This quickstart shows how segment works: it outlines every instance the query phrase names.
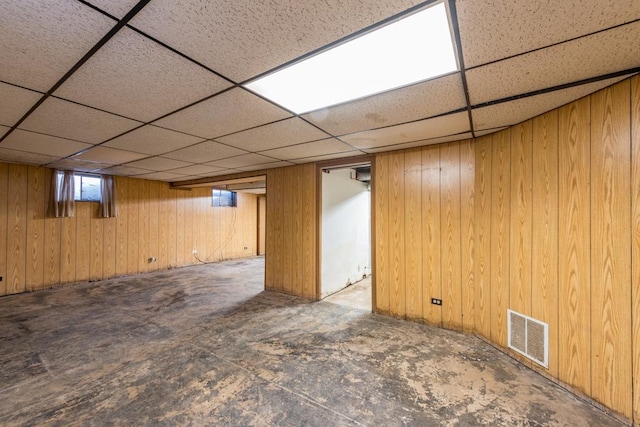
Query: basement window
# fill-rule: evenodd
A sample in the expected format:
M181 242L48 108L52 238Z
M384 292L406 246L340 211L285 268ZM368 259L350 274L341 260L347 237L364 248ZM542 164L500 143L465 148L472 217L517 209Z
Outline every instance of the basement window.
M308 112L406 86L458 70L458 67L446 5L441 1L322 52L252 81L244 86L250 90L298 114Z
M214 188L212 191L212 207L237 207L237 193L232 191L216 189Z
M75 172L73 177L74 179L74 201L93 202L101 202L101 177L97 175L92 175ZM62 183L64 175L62 172L57 172L57 178L59 187L62 187Z

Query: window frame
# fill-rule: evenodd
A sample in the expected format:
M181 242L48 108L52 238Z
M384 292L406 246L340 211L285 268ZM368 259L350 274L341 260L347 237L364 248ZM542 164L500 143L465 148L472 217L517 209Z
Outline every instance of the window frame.
M237 192L232 191L223 189L215 188L215 186L212 190L212 198L211 207L230 207L234 208L237 207Z
M74 172L74 202L102 202L101 185L102 178L99 174L94 174L81 172ZM83 177L91 178L98 180L98 199L90 198L85 198L83 194L82 181ZM80 193L80 198L76 198L76 193Z

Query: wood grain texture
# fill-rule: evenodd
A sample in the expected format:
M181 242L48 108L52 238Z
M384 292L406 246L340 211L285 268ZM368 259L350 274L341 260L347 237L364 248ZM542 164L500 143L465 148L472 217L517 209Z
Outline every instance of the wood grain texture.
M630 196L631 192L630 125L630 82L627 80L591 95L591 280L591 377L592 397L628 418L632 417L632 368L631 359L622 355L631 354L631 286L631 239Z
M375 295L376 305L373 310L378 313L385 314L389 314L389 286L390 282L389 267L389 252L389 177L389 153L382 153L377 155L375 159L372 179L375 193L374 201L375 219L375 234L376 238L374 242L375 246L375 270L373 273L376 284L375 289Z
M640 77L637 76L631 79L631 142L632 148L631 152L632 164L631 188L632 200L632 275L631 283L632 291L632 313L633 323L632 327L633 333L632 339L633 391L634 400L633 405L633 419L636 424L640 423Z
M149 222L148 253L146 258L153 257L159 260L160 256L159 226L160 220L159 214L161 202L159 198L160 196L160 183L156 181L149 181L149 196L148 200ZM157 261L148 265L148 271L157 271L159 268L159 262Z
M589 186L590 144L590 101L588 97L559 108L559 179L561 183L559 194L559 309L559 340L562 344L559 348L559 379L575 387L586 395L591 395L590 354L590 294L591 290L590 263L590 190Z
M475 237L474 226L475 204L475 149L472 139L460 142L460 192L461 208L460 212L461 226L461 264L462 286L462 324L464 332L472 333L475 329L475 288L474 265Z
M178 191L169 189L167 198L168 204L167 213L168 217L167 248L167 261L168 265L167 268L172 268L177 266L178 250L177 245L178 235L180 234L177 222L177 213L178 207L177 205Z
M423 319L423 310L424 300L423 296L422 275L423 270L422 263L422 193L421 189L422 181L422 152L421 148L405 150L404 177L404 225L404 235L406 306L406 316L410 319Z
M96 204L92 202L76 202L75 207L75 215L77 219L76 224L76 256L75 260L76 268L76 281L82 281L89 280L90 276L91 256L91 214L92 208Z
M116 277L116 254L117 222L117 218L110 217L112 218L100 218L103 225L103 247L102 251L103 255L103 278L106 279Z
M138 261L137 273L143 273L148 271L149 267L148 258L149 258L150 218L149 208L150 188L150 181L146 180L137 180L138 184L138 246L137 263Z
M61 233L60 252L61 256L60 279L61 283L71 283L76 281L76 244L77 240L76 235L77 216L58 219L61 223Z
M59 219L46 217L44 220L45 225L44 258L44 287L49 288L60 283L60 276L61 256L60 252L61 244L61 222ZM49 200L51 185L51 180L53 172L51 169L45 169L46 173L45 186L46 206ZM2 180L0 177L0 190L2 187ZM0 241L0 249L2 246L2 241ZM0 197L0 204L1 206L1 195ZM2 209L0 206L0 212Z
M390 291L389 306L390 314L397 317L404 317L406 313L405 263L404 226L404 151L392 152L389 157L389 253L389 267Z
M492 182L492 151L493 137L491 135L478 138L475 142L475 153L476 157L475 166L475 233L476 247L474 269L475 267L475 331L486 338L491 338L491 310L492 306L491 293L491 238Z
M268 170L267 177L267 225L266 234L267 243L266 256L266 279L265 288L280 291L284 290L282 282L282 277L281 273L284 263L282 251L283 243L282 231L283 223L283 195L284 189L283 168L277 168Z
M422 171L421 182L422 204L422 239L423 293L425 301L423 317L427 323L442 326L442 306L431 304L431 298L442 299L441 266L441 210L440 206L441 178L440 145L433 145L422 148Z
M182 266L192 265L197 262L193 254L193 249L198 250L199 254L202 252L195 246L194 239L194 220L195 216L194 209L194 203L193 190L190 191L184 192L183 191L181 199L184 209L184 221L182 231L182 236L184 240L183 252L183 262Z
M127 220L127 274L138 274L139 243L139 214L140 196L139 194L140 180L129 178L128 180L127 203L128 207Z
M0 238L0 271L3 276L3 279L0 283L0 296L7 294L7 286L8 280L6 276L7 268L8 238L8 224L9 204L8 200L9 180L9 164L0 162L0 236L7 236L6 238Z
M266 251L266 196L263 195L258 198L258 224L257 239L258 243L257 250L257 255L264 255Z
M89 280L102 280L104 277L104 263L105 259L104 246L104 225L105 219L98 216L98 210L99 208L97 203L92 203L90 207L90 261Z
M169 243L170 205L171 203L168 184L164 183L159 183L158 188L158 228L157 265L159 270L167 269L169 265L173 265L170 259L169 252Z
M555 378L558 374L558 349L560 345L558 337L558 183L558 111L555 110L533 119L533 162L532 215L533 220L532 235L532 292L531 303L532 317L547 323L549 327L549 362L548 373Z
M25 292L26 288L27 229L27 220L28 170L27 166L9 164L8 199L8 204L7 247L6 294L12 294Z
M292 263L292 294L302 296L304 287L303 280L303 266L305 262L304 256L303 239L303 190L302 181L305 170L303 166L297 166L294 170L291 183L292 203L291 208L293 215L293 223L291 224L292 234L292 254L293 258Z
M292 189L292 184L294 180L295 167L287 167L282 170L283 176L283 183L286 187L286 191L283 192L283 200L281 210L283 220L281 228L282 238L282 257L283 261L281 274L284 293L293 294L293 262L295 249L293 243L294 237L294 230L295 225L294 220L293 202L295 198Z
M509 302L509 261L510 257L509 250L510 238L509 234L510 218L510 181L511 156L510 145L510 129L493 134L492 153L492 184L491 229L491 340L503 347L507 347L507 330L506 319Z
M45 257L44 250L45 231L44 227L45 207L45 169L29 167L28 172L27 215L27 251L26 274L26 290L31 291L43 289L44 283L44 261Z
M118 208L118 216L116 217L115 234L115 272L116 276L121 276L128 273L128 234L129 212L128 189L129 179L125 177L116 176L115 180Z
M462 308L461 243L461 216L460 159L460 143L456 142L442 145L440 153L441 157L441 240L442 296L442 323L445 328L462 330Z

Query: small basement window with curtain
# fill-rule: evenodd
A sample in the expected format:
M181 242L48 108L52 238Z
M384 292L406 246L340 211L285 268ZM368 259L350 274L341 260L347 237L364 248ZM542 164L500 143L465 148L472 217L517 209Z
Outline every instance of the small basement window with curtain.
M93 175L74 173L74 201L97 202L101 202L101 177Z
M237 207L237 193L232 191L216 189L214 188L212 191L212 207Z

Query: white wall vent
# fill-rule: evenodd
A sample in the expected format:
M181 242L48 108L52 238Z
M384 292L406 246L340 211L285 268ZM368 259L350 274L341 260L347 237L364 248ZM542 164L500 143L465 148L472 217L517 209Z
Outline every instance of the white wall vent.
M507 310L508 324L508 347L548 369L548 324L519 313L509 309Z

